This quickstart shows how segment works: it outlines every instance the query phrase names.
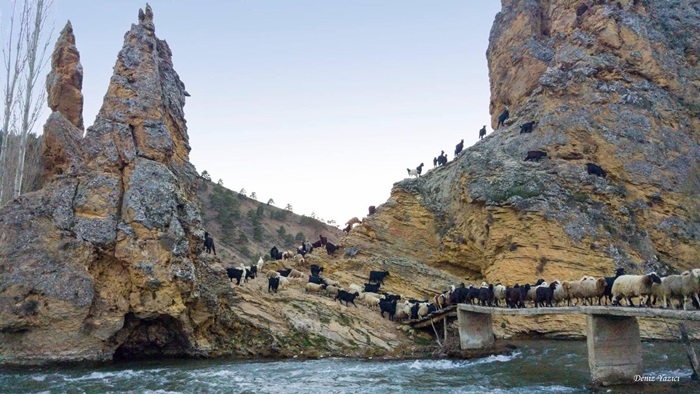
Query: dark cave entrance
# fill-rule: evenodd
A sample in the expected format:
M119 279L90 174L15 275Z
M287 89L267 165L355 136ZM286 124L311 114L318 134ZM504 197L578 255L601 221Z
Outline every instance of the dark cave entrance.
M183 331L181 322L168 315L161 315L153 319L141 319L129 312L125 317L124 327L114 335L113 342L120 343L114 352L113 360L118 362L156 358L179 357L185 357L190 355L191 345Z

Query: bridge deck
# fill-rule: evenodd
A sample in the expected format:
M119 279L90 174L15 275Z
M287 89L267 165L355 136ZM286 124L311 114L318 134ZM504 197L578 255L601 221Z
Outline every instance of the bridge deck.
M454 306L449 306L441 310L433 312L425 317L417 320L409 321L408 324L415 328L421 328L429 326L431 322L436 322L441 320L447 317L456 317L456 306L452 305Z
M499 315L539 316L544 315L574 314L595 315L605 315L650 318L677 319L695 321L700 321L700 310L689 311L668 309L650 308L611 306L587 306L565 307L522 308L517 309L494 307L489 307L467 304L458 304L457 309L463 311Z

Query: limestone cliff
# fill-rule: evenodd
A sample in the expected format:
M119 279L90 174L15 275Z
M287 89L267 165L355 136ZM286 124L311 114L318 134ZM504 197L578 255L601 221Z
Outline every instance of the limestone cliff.
M324 274L345 284L364 282L370 269L390 270L383 290L417 298L429 297L457 282L531 282L538 278L578 279L581 275L611 275L617 266L631 272L679 270L700 265L700 119L698 66L700 10L682 1L505 0L492 29L488 54L492 92L491 112L495 119L508 104L511 116L505 125L447 164L420 177L395 184L390 199L347 236L336 240L344 248L333 257L316 251L303 263L275 262L263 270L292 267L308 272L308 264L324 265ZM223 260L203 253L202 205L195 189L202 184L188 158L190 150L184 112L186 91L173 67L169 45L156 37L152 11L148 6L126 35L100 112L83 138L78 54L70 25L65 28L53 54L52 73L46 81L52 113L45 126L44 176L43 189L24 195L0 209L0 364L113 359L140 356L262 356L320 355L412 354L417 349L415 337L366 308L344 307L329 299L307 293L296 283L271 296L262 277L238 287L229 283L223 266L237 265L238 249ZM560 337L581 334L582 320L568 317L550 317L537 320L501 319L499 335L537 332ZM608 174L605 178L586 173L586 162L598 163ZM529 149L547 152L547 157L537 162L523 161ZM536 121L533 133L520 134L520 124ZM643 330L650 336L667 330L652 324ZM226 230L218 224L214 226L223 238Z
M240 231L257 226L269 243L275 241L282 210L261 205L223 189L209 193L188 159L190 149L183 109L187 93L173 67L169 45L156 37L151 8L139 12L139 21L126 33L102 107L83 138L82 120L81 66L70 23L61 33L53 54L52 70L47 79L48 101L53 112L45 125L44 170L43 187L0 208L0 364L17 364L171 356L207 357L220 356L276 356L365 355L412 352L412 339L368 309L342 306L330 299L304 293L302 286L284 287L278 295L268 293L266 278L258 278L238 287L229 281L224 267L241 265L243 256L269 249L256 246L243 251L243 241L229 237L227 222L214 219L244 208L255 212L254 225L238 223ZM322 232L336 241L340 231L291 214L287 224L290 231ZM212 234L219 237L219 256L203 253L203 215ZM334 271L328 259L318 253L311 258ZM268 223L257 217L279 211ZM201 207L218 209L202 215ZM295 267L308 272L308 266Z
M504 0L491 32L488 53L493 127L506 105L511 113L505 125L443 167L431 171L419 178L395 183L390 199L345 242L362 247L369 255L384 256L376 266L395 270L408 263L433 272L430 282L435 290L448 284L443 274L451 274L449 281L524 283L540 278L570 280L586 275L611 275L616 267L624 267L630 274L654 270L664 273L700 266L700 69L697 56L700 51L700 9L684 1ZM554 331L581 332L568 318L561 318L562 324L552 326ZM588 162L601 166L608 173L606 178L586 173ZM531 149L548 153L539 161L523 161ZM536 121L533 132L520 134L521 124ZM518 331L533 329L534 325L523 323Z
M203 236L199 208L191 184L197 175L188 159L189 145L183 113L185 89L173 67L167 42L157 39L149 6L126 35L104 103L94 124L82 138L82 70L70 24L62 31L52 57L52 71L47 80L50 107L54 110L46 124L45 179L43 189L23 196L0 209L0 362L32 362L112 359L115 354L212 354L227 348L216 332L233 323L229 307L235 294L222 279L223 269L218 263L200 255Z

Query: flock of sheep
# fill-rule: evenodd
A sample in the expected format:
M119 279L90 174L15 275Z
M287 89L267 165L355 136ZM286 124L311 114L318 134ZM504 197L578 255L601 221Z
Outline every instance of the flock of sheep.
M311 244L307 241L294 253L290 251L281 253L275 247L270 251L272 260L287 260L295 263L296 268L269 270L264 273L268 280L268 292L277 292L279 288L297 285L307 293L329 296L342 303L357 306L356 301L362 303L373 310L378 310L383 318L386 312L390 320L420 319L434 312L459 303L464 303L515 308L524 308L528 304L538 307L589 305L620 305L623 298L627 306L635 306L633 298L639 298L639 306L650 307L660 301L663 308L673 307L673 299L678 301L677 308L689 309L689 301L700 310L700 269L687 270L681 274L662 277L653 272L645 275L626 275L623 268L618 269L614 277L599 277L584 276L580 280L566 281L556 280L550 283L541 278L534 284L516 284L512 287L484 282L479 286L460 284L434 296L432 300L405 299L400 295L379 292L389 271L370 271L367 283L363 285L350 284L344 289L339 281L321 275L325 268L315 264L309 266L309 273L300 271L307 261L304 256L322 243L334 246L326 251L331 255L338 249L320 235L319 245ZM226 268L230 280L236 279L238 284L249 279L255 279L266 264L262 256L256 265Z
M452 304L463 303L477 303L484 306L506 306L512 308L524 308L527 301L536 307L547 307L558 306L564 303L568 306L585 305L604 304L620 305L623 298L627 306L634 306L633 298L639 298L639 306L651 307L661 300L664 308L671 306L674 299L679 301L678 308L688 309L690 300L696 308L700 308L700 269L686 271L679 275L669 275L663 278L653 272L645 275L625 275L623 269L618 269L615 276L596 278L589 276L573 281L555 281L548 283L540 278L534 285L526 284L509 287L484 283L479 287L472 286L466 287L462 284L459 288L453 288L435 297L434 301L439 309Z

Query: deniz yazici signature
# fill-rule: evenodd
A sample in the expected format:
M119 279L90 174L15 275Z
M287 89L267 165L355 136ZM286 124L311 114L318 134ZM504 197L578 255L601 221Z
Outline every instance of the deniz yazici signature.
M635 375L634 380L636 382L680 382L680 377L676 376L660 375L648 375L650 376Z

